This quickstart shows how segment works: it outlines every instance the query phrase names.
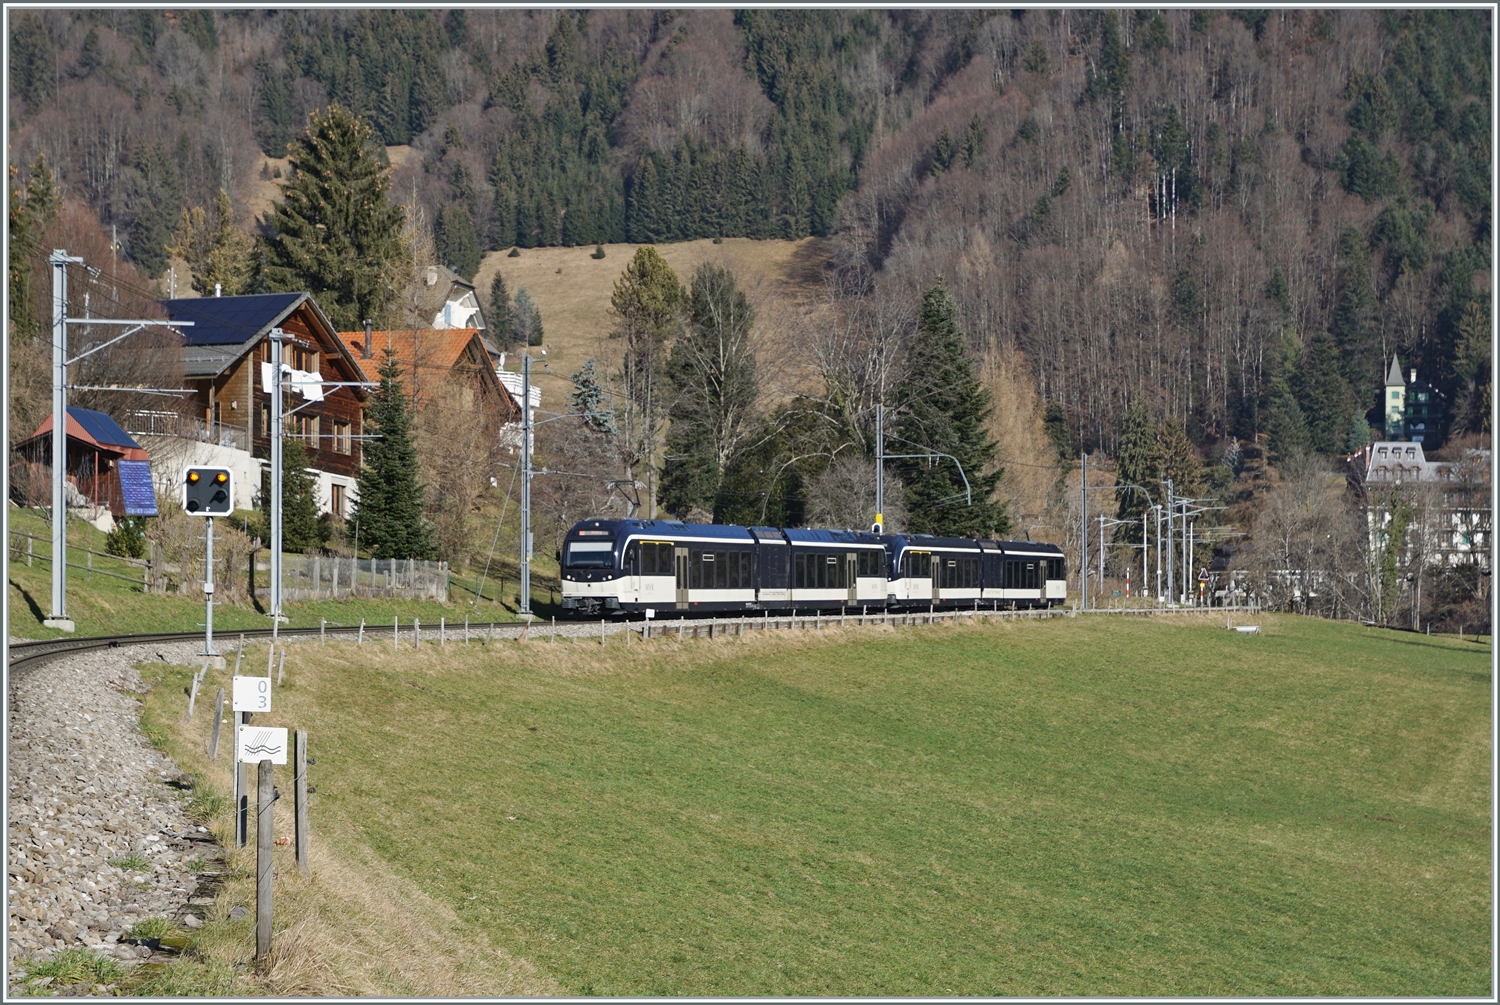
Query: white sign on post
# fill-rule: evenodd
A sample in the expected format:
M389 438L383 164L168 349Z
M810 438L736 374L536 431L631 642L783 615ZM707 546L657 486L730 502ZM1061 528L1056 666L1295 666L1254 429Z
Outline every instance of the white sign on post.
M233 681L233 701L232 710L237 713L241 712L262 713L271 711L271 677L234 676Z
M646 608L644 612L644 616L646 620L654 619L655 615L655 609Z
M283 765L287 764L288 742L288 729L281 727L269 727L247 726L240 730L239 738L238 761L248 763L257 763L268 758L274 764Z

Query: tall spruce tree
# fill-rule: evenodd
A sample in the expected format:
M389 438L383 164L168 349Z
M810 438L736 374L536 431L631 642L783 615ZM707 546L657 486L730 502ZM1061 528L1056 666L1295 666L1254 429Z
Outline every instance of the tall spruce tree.
M496 344L504 349L514 337L510 313L511 309L510 296L503 275L497 271L491 284L488 321L489 329Z
M400 379L402 372L392 350L386 350L386 360L379 370L381 383L365 413L365 433L379 437L365 441L358 483L359 498L356 513L361 539L368 547L372 556L380 559L403 558L432 559L436 550L431 525L424 519L425 487L418 481L419 467L416 447L413 441L408 399Z
M1298 400L1306 420L1311 446L1321 453L1330 454L1342 453L1346 444L1353 399L1344 375L1340 349L1330 332L1320 331L1313 336L1302 359L1296 388Z
M1148 493L1152 499L1157 496L1157 472L1155 450L1156 426L1150 411L1143 400L1138 399L1131 406L1127 414L1117 461L1117 481L1123 485L1138 485L1145 488L1146 493L1130 488L1119 488L1116 493L1118 505L1117 518L1126 522L1116 528L1115 540L1122 543L1140 544L1141 518L1149 506Z
M1278 463L1308 450L1311 442L1305 418L1293 389L1300 383L1301 345L1293 328L1288 327L1283 330L1281 339L1271 358L1266 414L1267 422L1267 444L1272 460Z
M999 467L992 470L997 450L984 425L991 412L991 397L976 376L966 352L965 339L957 324L955 302L941 280L924 293L918 331L909 350L905 373L895 389L893 408L897 415L892 452L919 453L925 449L954 456L961 464L971 490L971 502L966 505L963 478L948 458L897 461L893 465L904 482L912 532L977 537L1004 535L1012 525L1003 503L992 498L1004 472Z
M466 208L461 203L448 203L440 208L434 228L434 240L439 260L466 281L472 281L479 268L481 257L479 245L472 218Z
M1362 400L1373 400L1379 391L1384 373L1379 330L1378 309L1369 269L1368 243L1364 235L1354 227L1348 227L1339 238L1339 251L1344 263L1340 277L1338 298L1333 312L1331 328L1335 338L1338 367L1347 385ZM1303 398L1303 411L1310 411L1308 399ZM1315 440L1318 435L1315 422Z
M288 552L299 552L321 547L328 542L328 529L319 520L317 497L317 477L309 472L310 458L302 440L287 437L282 446L282 548ZM270 510L269 470L260 497L261 527L269 528Z
M393 303L406 271L401 236L403 209L389 202L390 173L379 161L369 125L336 103L310 116L306 133L291 144L291 177L281 185L282 201L273 207L267 236L262 240L264 282L271 292L309 290L338 330L355 330L365 318L373 318L379 327Z

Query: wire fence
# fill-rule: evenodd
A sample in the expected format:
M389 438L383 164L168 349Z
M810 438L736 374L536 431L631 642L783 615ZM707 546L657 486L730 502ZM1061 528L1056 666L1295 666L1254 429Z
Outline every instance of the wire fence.
M282 594L284 599L296 601L356 597L386 597L447 602L449 598L450 572L448 563L407 559L358 559L350 557L303 555L283 557Z

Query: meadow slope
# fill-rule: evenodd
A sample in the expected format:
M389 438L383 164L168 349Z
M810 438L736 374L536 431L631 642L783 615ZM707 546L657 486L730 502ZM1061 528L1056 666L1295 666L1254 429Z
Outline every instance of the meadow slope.
M485 941L530 962L568 994L1484 995L1490 990L1490 673L1487 647L1291 617L1267 617L1262 637L1229 634L1217 617L1141 620L1067 619L1031 624L786 633L695 642L542 642L486 648L292 647L271 723L311 730L316 835L411 882Z

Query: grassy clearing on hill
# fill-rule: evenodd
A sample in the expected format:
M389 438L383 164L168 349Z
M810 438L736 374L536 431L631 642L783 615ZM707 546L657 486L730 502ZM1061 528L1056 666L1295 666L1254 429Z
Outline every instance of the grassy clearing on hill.
M511 295L524 286L541 311L545 334L543 346L550 374L537 364L532 373L544 396L544 408L560 408L573 388L568 378L591 356L613 368L619 366L621 345L607 337L611 322L608 312L614 285L639 245L609 244L604 259L592 259L593 247L521 249L519 257L509 258L507 250L487 254L474 281L487 307L490 288L497 271L504 275ZM817 238L788 241L727 238L719 245L707 239L656 245L684 286L690 285L693 272L705 260L731 268L762 316L761 334L768 358L785 356L787 352L775 325L765 323L779 306L818 292L829 253L828 241ZM518 370L518 363L509 359L507 369Z
M508 644L495 648L292 647L271 723L311 729L315 833L327 852L400 877L464 923L464 930L531 962L567 994L1486 995L1490 986L1490 653L1470 644L1289 617L1266 618L1260 638L1227 633L1216 616L767 635L696 642Z

